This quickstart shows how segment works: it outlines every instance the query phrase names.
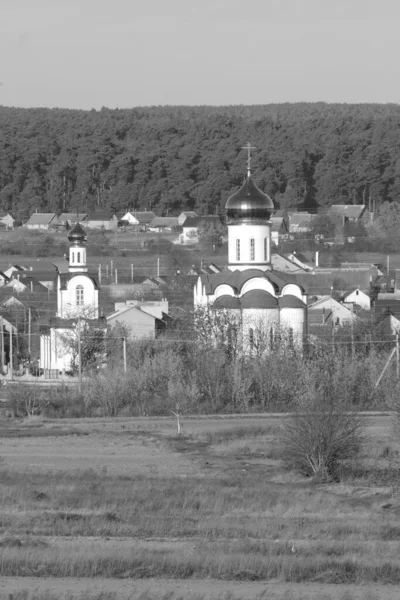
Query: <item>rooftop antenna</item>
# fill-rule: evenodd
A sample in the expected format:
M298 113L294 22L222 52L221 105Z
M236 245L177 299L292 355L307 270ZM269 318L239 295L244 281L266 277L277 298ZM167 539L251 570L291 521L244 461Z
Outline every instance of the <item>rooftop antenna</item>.
M251 173L251 151L256 149L256 147L252 146L250 142L249 142L241 149L247 150L248 154L247 163L247 176L250 177Z

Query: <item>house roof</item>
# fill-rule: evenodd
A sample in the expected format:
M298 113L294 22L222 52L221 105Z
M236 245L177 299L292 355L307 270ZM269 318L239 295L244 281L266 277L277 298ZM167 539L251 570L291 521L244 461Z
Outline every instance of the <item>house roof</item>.
M27 222L27 224L38 225L46 225L50 224L53 219L57 217L55 213L35 213L33 214L32 214Z
M6 217L10 217L12 220L16 220L9 214L11 213L5 212L0 212L0 219Z
M79 213L77 216L77 213L70 213L64 212L66 213L62 213L59 217L59 220L63 222L70 221L74 221L72 222L79 221L83 221L87 218L87 214L85 213Z
M329 210L329 212L333 213L349 218L360 218L366 209L366 205L332 205Z
M151 222L156 216L154 212L152 211L137 211L139 212L130 213L138 220L139 224L146 224L151 223Z
M43 272L47 271L50 273L56 274L57 268L52 262L45 260L25 260L19 265L14 265L18 270L25 271L38 271Z
M376 299L374 306L374 312L376 316L386 314L390 314L394 316L400 320L400 300L392 299Z
M271 231L279 231L281 228L284 220L283 217L276 217L270 219L272 223Z
M99 213L94 213L87 216L87 221L109 221L116 215L105 212L97 212Z
M174 227L178 225L178 217L156 217L149 223L149 227Z
M290 226L310 226L310 222L314 217L314 215L307 213L295 213L291 216L290 221Z
M200 225L200 218L198 217L192 217L194 218L189 217L184 221L183 226L182 224L183 229L188 228L198 228Z
M187 217L196 217L199 215L195 212L197 211L184 211L178 216L185 215Z

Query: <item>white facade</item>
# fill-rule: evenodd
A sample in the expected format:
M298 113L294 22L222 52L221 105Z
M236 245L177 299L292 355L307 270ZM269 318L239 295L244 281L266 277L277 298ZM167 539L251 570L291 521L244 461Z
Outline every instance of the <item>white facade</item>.
M228 268L231 270L244 270L254 268L265 270L271 269L271 241L270 222L263 224L244 223L236 224L230 224L228 227L228 259L229 263Z
M97 286L93 279L84 273L77 273L69 277L64 284L59 275L57 290L57 316L63 319L74 318L79 315L84 318L93 319L98 319L98 291Z
M355 304L359 306L365 310L371 310L371 299L369 295L358 289L357 289L345 296L345 303L351 303Z
M139 221L138 220L131 212L127 212L122 218L121 220L129 223L129 225L139 225Z

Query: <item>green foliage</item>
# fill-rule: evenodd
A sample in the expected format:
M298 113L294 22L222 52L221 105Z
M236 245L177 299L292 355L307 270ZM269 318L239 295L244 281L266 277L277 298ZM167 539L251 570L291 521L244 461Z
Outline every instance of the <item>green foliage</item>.
M195 209L201 214L221 213L227 196L242 183L245 171L244 140L251 139L257 149L253 162L254 174L261 187L275 199L280 207L314 209L336 203L376 203L377 208L383 202L399 203L400 177L397 161L400 145L396 132L400 122L400 108L396 105L336 105L299 103L261 106L199 107L153 107L124 110L83 111L59 109L25 109L0 107L0 209L10 211L19 218L25 218L34 211L75 211L78 202L85 211L101 210L154 209L160 214L177 213L184 209Z

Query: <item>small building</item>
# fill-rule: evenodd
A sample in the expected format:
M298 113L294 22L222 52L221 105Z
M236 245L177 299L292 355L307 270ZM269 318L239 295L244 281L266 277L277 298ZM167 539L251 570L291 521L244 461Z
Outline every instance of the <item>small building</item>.
M199 236L200 218L198 217L188 217L185 221L182 227L182 232L179 236L179 242L182 244L197 244L199 240Z
M289 211L289 233L305 233L309 232L312 228L312 222L315 216L307 212L291 213Z
M89 214L85 223L85 227L93 229L97 229L110 230L117 228L118 224L118 220L117 215L104 212Z
M328 215L335 215L340 217L342 225L349 223L363 222L367 222L371 220L371 213L368 212L365 205L332 205L328 211Z
M283 272L292 273L304 272L308 270L302 265L290 259L290 255L286 256L277 252L273 252L271 255L271 264L273 269L279 271Z
M166 325L165 321L159 318L146 309L145 304L135 305L126 303L123 307L121 304L117 310L106 318L108 326L112 327L121 326L128 330L128 335L130 339L155 339L160 331L164 329Z
M13 229L15 220L8 212L0 212L0 223L4 225L9 230Z
M58 218L61 225L67 229L69 229L75 225L78 222L85 224L87 219L87 213L71 213L63 212Z
M29 229L36 230L48 230L53 227L59 226L59 221L55 213L39 213L35 212L37 213L32 214L25 226Z
M323 308L327 312L325 313L332 312L332 321L334 325L341 325L353 322L358 318L353 310L353 306L345 306L330 296L326 295L308 306L308 313L309 317L312 316L315 311L319 311L318 315Z
M155 217L148 225L148 230L152 232L156 232L160 233L164 231L171 231L178 226L178 217Z
M285 236L289 233L289 216L285 210L278 210L270 217L271 225L271 240L274 245L278 246L280 237Z
M358 288L354 290L347 293L343 296L343 302L347 303L351 303L355 304L365 310L371 310L371 300L370 296Z
M198 217L198 214L194 211L182 211L178 217L178 224L179 226L183 226L183 225L188 218L194 218Z

